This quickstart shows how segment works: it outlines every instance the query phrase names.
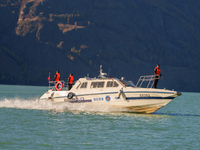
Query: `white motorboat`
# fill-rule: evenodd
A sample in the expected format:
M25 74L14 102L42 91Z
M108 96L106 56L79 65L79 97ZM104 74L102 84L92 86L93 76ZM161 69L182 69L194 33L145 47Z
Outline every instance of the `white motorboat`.
M182 95L181 93L173 90L161 89L156 89L152 88L154 81L154 75L146 76L141 76L136 85L134 85L131 81L127 81L122 78L121 79L115 78L107 77L107 74L102 72L102 66L100 66L100 76L93 78L86 77L78 79L69 91L64 81L60 81L56 83L53 81L49 81L49 90L40 97L40 101L51 101L54 103L82 103L90 105L98 104L99 105L108 105L113 107L124 108L121 110L125 110L129 112L147 113L151 113L161 108L166 105L171 101L178 96ZM146 82L146 88L142 87ZM53 86L50 85L53 84Z

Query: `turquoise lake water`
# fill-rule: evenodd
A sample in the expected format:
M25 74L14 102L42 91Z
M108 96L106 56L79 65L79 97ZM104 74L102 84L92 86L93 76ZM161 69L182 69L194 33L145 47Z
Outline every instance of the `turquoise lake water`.
M200 134L199 130L200 124L200 93L196 93L182 92L183 95L173 100L169 104L152 114L121 113L109 108L99 106L93 107L88 107L84 104L74 105L64 104L39 103L38 100L41 95L48 90L48 87L28 86L4 85L0 85L0 149L8 149L12 150L19 149L38 149L42 150L67 149L127 149L163 150L164 149L169 150L200 149Z

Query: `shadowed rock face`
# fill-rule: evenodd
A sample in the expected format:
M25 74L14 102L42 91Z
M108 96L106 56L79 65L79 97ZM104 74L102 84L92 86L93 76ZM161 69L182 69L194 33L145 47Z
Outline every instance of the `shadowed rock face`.
M47 81L48 73L51 72L52 78L56 70L60 70L61 78L66 80L72 71L76 79L86 76L88 72L91 76L98 76L99 67L102 63L105 72L114 77L119 77L123 76L128 80L132 80L135 84L140 75L146 75L153 74L154 67L159 63L161 67L163 78L158 84L158 88L165 88L186 91L200 91L198 86L199 82L197 78L200 70L200 64L199 60L200 54L200 40L199 27L200 23L199 19L200 9L199 11L200 2L180 1L162 1L158 0L140 1L131 1L109 0L105 2L101 0L83 0L71 1L61 0L57 1L53 0L1 0L0 3L0 65L0 82L6 84L19 84L42 85L47 85Z

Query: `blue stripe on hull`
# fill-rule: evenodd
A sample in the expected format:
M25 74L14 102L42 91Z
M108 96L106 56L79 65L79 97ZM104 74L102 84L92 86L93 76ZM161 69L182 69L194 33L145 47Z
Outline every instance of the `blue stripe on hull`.
M152 93L157 94L155 93L160 94L174 94L174 92L168 92L154 91L125 91L123 92L124 94L129 93L135 93L133 94L140 93ZM75 96L81 96L96 95L102 95L106 94L104 95L112 94L116 94L119 92L105 92L103 93L96 93L82 94L78 94Z
M169 92L155 91L124 91L124 93L155 93L168 94L174 94L174 92Z
M145 99L150 99L148 100L155 99L174 99L176 97L126 97L126 100L132 100Z

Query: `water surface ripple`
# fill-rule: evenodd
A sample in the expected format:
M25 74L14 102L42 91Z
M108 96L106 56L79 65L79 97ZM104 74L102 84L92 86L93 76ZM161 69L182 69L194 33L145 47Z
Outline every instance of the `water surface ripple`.
M27 86L22 86L0 85L0 114L1 118L0 129L0 149L44 149L48 150L53 149L146 149L181 149L199 149L200 137L199 131L200 123L199 115L200 117L200 93L185 93L164 107L152 114L140 114L121 112L108 107L88 107L85 105L54 105L50 103L39 103L38 100L41 95L47 90L47 87Z

